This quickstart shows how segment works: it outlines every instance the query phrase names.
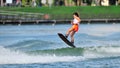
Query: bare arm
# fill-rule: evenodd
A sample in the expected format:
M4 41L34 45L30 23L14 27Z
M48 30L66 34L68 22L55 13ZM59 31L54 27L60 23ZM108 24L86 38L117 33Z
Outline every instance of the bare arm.
M82 20L78 17L75 18L78 20L78 23L82 22L80 21Z

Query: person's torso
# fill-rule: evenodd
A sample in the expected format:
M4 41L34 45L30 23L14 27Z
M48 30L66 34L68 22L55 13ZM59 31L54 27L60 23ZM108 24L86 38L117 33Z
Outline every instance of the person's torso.
M79 22L75 17L73 20L73 24L78 24L79 26Z

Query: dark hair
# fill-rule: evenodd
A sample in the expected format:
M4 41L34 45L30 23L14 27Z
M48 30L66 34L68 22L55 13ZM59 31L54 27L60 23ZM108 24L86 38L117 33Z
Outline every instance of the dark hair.
M73 15L77 15L75 16L79 17L79 14L76 12L74 12Z

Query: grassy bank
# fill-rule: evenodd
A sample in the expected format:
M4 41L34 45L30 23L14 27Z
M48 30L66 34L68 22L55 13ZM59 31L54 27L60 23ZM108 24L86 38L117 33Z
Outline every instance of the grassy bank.
M39 13L48 14L51 16L51 19L71 19L72 17L72 13L78 11L76 12L80 12L79 13L81 17L81 18L86 19L97 18L101 19L108 18L106 19L115 18L120 18L120 6L110 6L106 7L102 6L83 6L75 7L77 6L73 7L65 7L61 6L63 7L50 7L52 8L46 7L0 7L0 10L8 11L19 12L35 13Z

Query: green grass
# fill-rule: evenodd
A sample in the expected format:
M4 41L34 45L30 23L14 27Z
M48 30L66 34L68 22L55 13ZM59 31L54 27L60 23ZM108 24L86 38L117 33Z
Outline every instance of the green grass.
M83 18L120 18L120 6L106 6L108 7L102 6L81 6L75 7L77 6L69 7L61 6L63 7L58 6L60 7L50 7L52 8L46 7L0 7L0 10L9 11L25 12L34 13L39 13L50 14L54 20L55 17L55 19L58 18L58 19L61 18L71 18L73 12L79 12L79 13L82 19Z

